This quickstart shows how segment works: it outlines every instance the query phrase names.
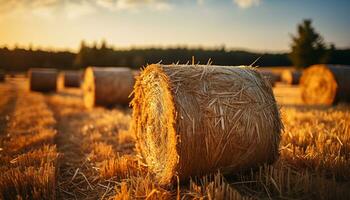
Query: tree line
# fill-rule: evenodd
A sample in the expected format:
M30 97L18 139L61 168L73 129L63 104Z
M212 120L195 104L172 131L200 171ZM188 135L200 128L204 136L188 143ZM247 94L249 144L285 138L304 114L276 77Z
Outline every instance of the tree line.
M63 70L72 69L80 69L89 66L119 66L137 69L148 64L161 62L165 64L179 63L183 64L188 62L192 62L192 56L196 64L206 64L209 62L215 65L250 65L254 63L254 66L294 66L304 68L310 65L318 63L328 63L335 64L350 65L350 49L336 49L334 45L326 45L321 35L312 27L311 20L305 20L297 26L297 34L292 36L291 51L288 53L259 53L235 50L227 50L223 47L214 49L175 47L171 48L134 48L126 50L115 49L114 47L107 44L106 41L102 41L100 45L95 44L89 45L82 41L78 52L76 53L65 51L50 51L26 49L21 48L9 49L5 47L0 48L0 67L7 71L24 71L34 67L40 67L55 68Z

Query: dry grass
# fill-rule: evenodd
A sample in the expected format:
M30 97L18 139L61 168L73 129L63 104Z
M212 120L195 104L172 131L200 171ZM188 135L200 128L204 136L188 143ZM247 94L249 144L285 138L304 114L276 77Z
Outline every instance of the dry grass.
M0 167L2 171L0 175L0 199L55 199L56 187L57 160L58 154L55 145L52 145L55 134L54 126L55 121L51 112L47 107L42 95L26 92L23 85L16 85L17 89L16 94L17 97L14 105L14 109L13 113L9 115L9 118L5 132L7 137L2 139L2 144L0 158Z
M1 134L0 167L0 199L120 199L124 200L129 199L350 199L350 106L342 105L334 107L309 107L283 97L286 93L294 97L297 87L284 92L287 87L275 88L275 93L278 101L287 99L286 105L281 105L282 118L285 128L281 139L280 156L275 164L262 166L254 170L224 176L219 172L207 176L194 178L188 182L176 183L166 187L159 186L154 181L145 164L141 162L135 150L135 135L129 131L130 111L120 108L109 110L98 108L91 111L84 110L81 90L66 90L61 93L45 98L37 93L29 94L24 92L21 85L14 91L9 90L7 83L0 87L0 92L6 91L10 94L8 99L15 97L13 113L3 112L0 106L0 114L7 115L2 119L5 125L4 134ZM0 99L0 104L9 107L9 100ZM57 150L62 154L62 158L57 159ZM13 151L7 147L12 146L16 147ZM44 103L47 99L49 103L49 107ZM45 136L44 132L53 133ZM57 143L57 148L52 142ZM54 110L54 116L50 110Z

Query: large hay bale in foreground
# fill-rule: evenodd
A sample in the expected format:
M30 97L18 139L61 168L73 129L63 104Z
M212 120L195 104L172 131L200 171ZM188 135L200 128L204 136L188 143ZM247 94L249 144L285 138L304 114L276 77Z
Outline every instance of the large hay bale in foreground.
M301 71L291 70L284 70L282 73L281 77L282 81L283 82L290 85L295 85L299 84L301 76L302 76L302 72Z
M159 184L169 184L175 175L179 175L181 180L185 180L189 177L210 173L218 170L226 174L248 169L265 162L272 163L277 157L282 125L279 113L270 84L254 69L249 67L209 66L198 66L164 65L154 64L145 68L138 78L134 86L133 113L132 127L137 137L137 147Z
M59 78L59 84L61 88L66 87L64 88L70 87L74 87L79 88L81 84L82 76L82 72L80 71L64 71L60 73Z
M103 67L105 68L97 67L90 67L85 70L84 77L84 82L83 86L84 94L84 103L87 108L91 108L96 105L105 106L111 106L117 104L128 104L130 101L129 96L131 93L134 85L135 79L132 72L129 68L121 67Z
M30 90L33 91L45 92L49 92L56 91L57 87L57 82L58 72L56 69L44 68L31 68L28 73L29 79Z
M350 102L350 66L322 65L315 65L311 66L304 71L301 80L301 93L303 101L307 104L330 105L340 102Z

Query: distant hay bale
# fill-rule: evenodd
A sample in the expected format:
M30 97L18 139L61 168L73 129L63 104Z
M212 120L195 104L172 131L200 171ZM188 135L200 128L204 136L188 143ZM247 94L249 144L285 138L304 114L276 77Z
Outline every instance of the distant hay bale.
M149 168L153 173L156 181L160 184L169 184L173 179L174 175L178 175L183 181L189 177L198 176L219 170L223 173L232 173L250 168L266 162L271 163L277 158L282 125L279 113L270 84L253 68L243 66L237 67L221 66L165 65L153 64L143 70L137 80L134 87L133 112L132 126L137 138L137 147Z
M59 74L58 84L60 88L75 87L79 88L81 84L82 76L82 72L80 71L64 71Z
M283 82L290 85L295 85L299 84L301 76L302 76L302 72L301 71L291 70L284 70L282 73L281 77L282 81Z
M301 80L301 93L303 101L307 104L316 104L331 105L340 102L350 102L350 66L322 65L315 65L311 66L304 71Z
M131 70L129 68L121 67L106 67L102 68L98 67L89 67L85 70L84 77L84 82L83 86L84 94L84 103L87 108L91 108L96 105L105 106L111 106L117 104L128 104L130 101L129 96L132 91L135 80Z
M29 79L30 90L32 91L47 92L56 91L57 87L57 83L58 72L56 69L44 68L31 68L28 73Z

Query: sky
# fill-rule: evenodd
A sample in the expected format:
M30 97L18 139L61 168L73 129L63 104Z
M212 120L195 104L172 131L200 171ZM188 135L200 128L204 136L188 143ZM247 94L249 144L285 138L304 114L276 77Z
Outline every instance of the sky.
M350 0L0 0L0 46L7 46L11 48L15 46L27 48L31 45L35 50L36 48L77 51L82 40L91 43L95 41L99 42L103 40L117 48L144 47L154 46L161 47L178 46L214 48L224 46L228 49L238 49L268 52L284 52L289 50L291 41L291 35L296 33L297 24L304 19L312 19L314 28L323 36L325 42L334 44L338 48L345 48L350 47L350 20L349 16L350 6Z

